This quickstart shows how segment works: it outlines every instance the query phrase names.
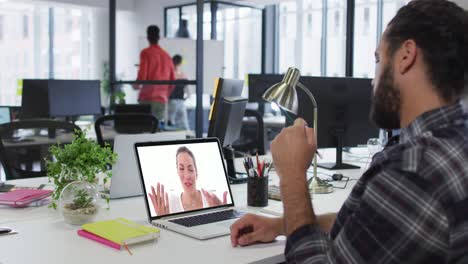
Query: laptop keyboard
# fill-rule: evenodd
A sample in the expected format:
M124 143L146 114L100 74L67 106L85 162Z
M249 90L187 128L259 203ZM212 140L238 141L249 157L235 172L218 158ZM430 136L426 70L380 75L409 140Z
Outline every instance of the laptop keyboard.
M188 217L171 220L168 221L187 227L191 227L206 224L223 221L231 219L233 219L241 217L244 213L231 209L232 210L228 210L199 215Z

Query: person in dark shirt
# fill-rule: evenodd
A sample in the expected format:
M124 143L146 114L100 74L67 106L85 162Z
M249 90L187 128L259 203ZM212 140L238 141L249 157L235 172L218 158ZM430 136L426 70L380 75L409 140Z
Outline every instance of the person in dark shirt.
M187 112L185 104L186 94L187 94L186 85L178 84L170 95L169 106L169 123L173 126L178 129L185 130L189 130ZM177 54L173 56L173 61L175 69L175 75L176 79L181 80L187 80L187 77L185 73L181 71L180 67L182 63L183 59L181 55Z
M287 235L285 257L287 262L300 263L467 263L468 251L468 119L460 100L468 79L468 17L465 11L454 3L446 0L413 0L399 10L386 28L375 54L376 72L373 84L371 119L382 129L400 129L399 141L375 155L369 168L361 177L338 213L321 216L314 214L305 174L316 150L314 131L301 119L297 119L292 127L285 128L272 142L271 149L275 167L279 178L284 211L283 218L269 218L252 215L245 216L232 225L231 242L233 246L272 241L279 235ZM245 233L249 228L253 232Z

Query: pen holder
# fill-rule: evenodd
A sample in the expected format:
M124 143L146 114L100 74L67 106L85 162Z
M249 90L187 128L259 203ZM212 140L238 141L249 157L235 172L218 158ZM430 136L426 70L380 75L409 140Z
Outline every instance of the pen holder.
M268 205L268 176L264 176L266 177L248 177L247 184L247 198L248 206L260 207L264 207Z

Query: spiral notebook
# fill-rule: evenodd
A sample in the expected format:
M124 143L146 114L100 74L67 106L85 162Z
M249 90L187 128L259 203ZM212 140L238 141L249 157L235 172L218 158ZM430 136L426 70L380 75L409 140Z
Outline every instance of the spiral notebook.
M82 225L82 229L88 232L122 246L127 245L153 240L158 238L160 233L159 229L138 224L132 221L122 218L117 219L113 220L101 221Z
M0 193L0 204L5 205L9 205L15 207L20 207L25 206L31 203L45 198L49 196L53 191L49 190L25 189L16 190L4 193Z

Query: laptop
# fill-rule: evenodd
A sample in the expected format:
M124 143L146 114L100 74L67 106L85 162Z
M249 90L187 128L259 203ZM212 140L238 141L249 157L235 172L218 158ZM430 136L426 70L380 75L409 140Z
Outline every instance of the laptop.
M234 209L234 202L225 168L221 146L217 138L205 138L178 141L135 143L135 148L144 196L148 218L153 225L195 238L202 240L230 234L230 225L244 213ZM167 211L160 209L158 214L152 198L158 194L158 183L164 188L167 199ZM216 196L219 200L216 205L208 204L206 196L202 193L202 189L208 192L212 197ZM190 193L197 194L199 198L194 200L190 203L184 202L184 195ZM190 156L187 151L191 152Z
M185 132L160 132L162 133L146 134L124 134L116 135L114 142L114 152L118 154L117 162L112 167L112 175L110 189L110 199L123 198L137 196L141 196L143 192L141 187L140 178L138 174L137 162L135 157L134 144L138 142L154 141L181 140L186 138Z
M3 124L11 122L11 116L10 107L6 106L0 106L0 124Z

